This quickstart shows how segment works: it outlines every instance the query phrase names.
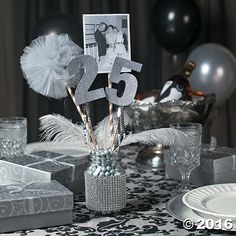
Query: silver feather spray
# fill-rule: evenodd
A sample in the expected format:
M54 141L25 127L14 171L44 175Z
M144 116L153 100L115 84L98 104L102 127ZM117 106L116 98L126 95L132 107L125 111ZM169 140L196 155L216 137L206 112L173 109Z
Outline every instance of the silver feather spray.
M86 137L84 134L84 130L83 125L74 124L69 120L60 115L45 115L47 116L40 117L40 130L44 132L42 134L41 136L43 140L57 142L62 144L66 144L75 145L86 147L89 149L92 149L92 145L90 141L86 139Z

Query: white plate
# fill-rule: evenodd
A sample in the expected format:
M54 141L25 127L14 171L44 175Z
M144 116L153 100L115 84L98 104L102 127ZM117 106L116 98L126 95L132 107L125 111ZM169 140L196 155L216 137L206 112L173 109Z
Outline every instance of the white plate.
M190 208L200 213L206 214L210 216L214 216L219 218L226 219L236 220L236 183L232 183L230 184L223 184L211 185L198 188L192 190L184 195L182 199L184 204Z
M219 218L212 216L201 214L201 215L185 205L182 200L183 195L180 195L173 198L167 203L166 209L169 214L173 217L183 222L187 219L188 219L192 220L195 225L198 226L201 222L201 221L205 222L210 219L211 219L216 223ZM234 221L232 221L232 228L233 229L229 230L224 227L224 223L222 220L222 230L227 231L236 231L236 222ZM219 226L215 226L216 228L214 229L218 229Z
M89 155L89 151L87 149L73 145L64 145L58 144L51 142L37 142L35 143L31 143L26 145L25 153L28 154L33 152L42 151L42 150L54 152L66 155L77 156L84 156Z

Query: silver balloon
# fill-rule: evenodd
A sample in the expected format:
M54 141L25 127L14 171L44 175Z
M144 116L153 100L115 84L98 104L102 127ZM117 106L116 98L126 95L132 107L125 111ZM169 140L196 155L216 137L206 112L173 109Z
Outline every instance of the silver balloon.
M190 84L194 90L201 91L207 94L214 93L216 94L216 106L218 107L224 103L231 95L235 89L236 85L236 61L233 55L229 50L222 46L217 44L210 43L208 44L204 44L198 47L194 51L193 50L186 61L192 60L196 63L196 67L190 77Z

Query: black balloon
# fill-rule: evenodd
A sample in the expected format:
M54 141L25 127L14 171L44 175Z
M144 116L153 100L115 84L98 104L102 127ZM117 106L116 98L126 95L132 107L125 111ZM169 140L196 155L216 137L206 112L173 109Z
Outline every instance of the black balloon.
M74 42L81 46L82 46L82 39L83 33L81 25L75 18L69 15L62 14L58 13L59 14L51 14L39 20L39 21L35 26L33 31L32 38L34 39L41 35L46 34L54 33L58 34L63 33L67 33Z
M161 46L173 54L177 54L182 52L186 49L192 45L197 38L200 32L201 24L201 14L199 9L197 5L191 0L158 0L152 13L152 24L155 35Z

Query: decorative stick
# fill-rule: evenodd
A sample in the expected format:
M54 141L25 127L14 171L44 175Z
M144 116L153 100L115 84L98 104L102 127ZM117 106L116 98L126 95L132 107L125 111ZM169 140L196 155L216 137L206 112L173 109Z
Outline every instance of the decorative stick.
M81 106L76 105L74 94L73 95L72 91L70 87L67 87L67 90L72 99L72 100L76 107L81 117L84 124L85 124L85 123L84 117L85 119L84 115L85 116L80 107Z
M76 107L83 122L86 128L86 129L90 136L92 140L94 147L97 151L97 148L98 150L97 143L92 127L90 127L90 126L86 119L86 116L81 109L79 105L76 104L75 97L70 87L67 87L67 90L72 99L72 100Z
M111 150L112 152L115 148L115 147L117 140L117 136L119 136L119 128L120 124L118 124L116 128L114 133L113 134L111 145ZM121 107L119 107L117 111L117 116L120 121L121 111Z
M116 143L118 134L119 126L118 124L113 135L111 146L111 150L112 152L115 148Z
M110 124L111 136L113 135L114 131L113 116L113 105L110 101L109 104L109 120ZM108 87L111 88L112 86L112 82L110 80L110 74L108 74Z
M88 124L89 128L89 129L91 132L91 136L92 140L95 145L97 151L98 147L97 142L94 134L91 120L90 113L89 103L85 103L84 108L86 116L85 116L87 120L86 120Z
M121 142L124 137L125 133L124 115L124 107L122 106L120 106L120 112L121 112L119 120L119 127L120 131L119 129L120 135L121 140L120 140Z

